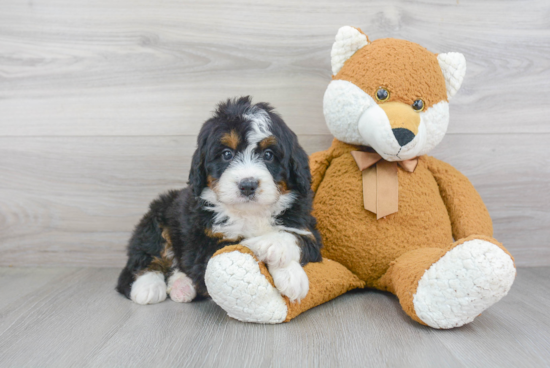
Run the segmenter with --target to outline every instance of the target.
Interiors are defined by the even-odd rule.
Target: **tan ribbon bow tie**
[[[378,154],[373,152],[355,151],[350,152],[362,173],[363,190],[364,208],[369,211],[375,213],[379,219],[398,211],[398,184],[397,165],[401,166],[407,172],[413,173],[418,163],[418,158],[403,161],[391,162],[385,160]]]

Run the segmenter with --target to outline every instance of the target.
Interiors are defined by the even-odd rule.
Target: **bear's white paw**
[[[146,304],[153,304],[161,302],[165,300],[167,296],[165,283],[163,274],[159,272],[147,272],[142,275],[138,276],[132,285],[131,292],[131,300],[139,304],[145,305]]]
[[[293,260],[288,266],[280,268],[278,267],[269,267],[270,274],[271,274],[276,287],[282,294],[288,297],[291,302],[299,301],[305,297],[309,290],[309,281],[307,275],[299,263]]]
[[[423,322],[432,327],[442,329],[447,329],[461,326],[470,322],[476,317],[507,294],[510,289],[516,274],[516,270],[510,256],[497,246],[484,240],[474,239],[457,246],[447,253],[427,270],[420,280],[413,301],[416,314]]]
[[[210,297],[231,317],[244,322],[267,323],[272,324],[284,322],[287,315],[287,305],[277,289],[273,287],[261,272],[257,261],[249,254],[233,251],[234,252],[223,253],[210,259],[205,274],[205,281]]]
[[[176,302],[191,302],[196,296],[196,291],[194,287],[191,279],[184,273],[180,271],[176,271],[168,278],[167,288],[167,292],[172,300]]]
[[[293,261],[300,261],[300,248],[298,245],[296,236],[287,232],[279,231],[256,237],[247,239],[241,243],[254,252],[258,259],[266,263],[270,266],[279,267],[286,267]]]

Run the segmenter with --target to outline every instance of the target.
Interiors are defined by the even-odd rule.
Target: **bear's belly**
[[[371,287],[375,287],[377,281],[387,270],[391,262],[407,251],[424,247],[445,247],[453,241],[450,219],[440,194],[437,183],[421,157],[414,173],[409,173],[398,168],[399,190],[398,212],[380,220],[376,220],[376,215],[364,209],[363,205],[362,182],[361,174],[350,154],[345,154],[332,161],[315,195],[313,215],[318,219],[318,227],[323,239],[323,256],[341,263],[357,275]]]

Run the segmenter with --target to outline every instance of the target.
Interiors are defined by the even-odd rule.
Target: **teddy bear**
[[[449,123],[449,102],[459,89],[465,76],[466,64],[464,56],[455,52],[436,54],[413,42],[390,38],[371,41],[360,29],[346,26],[339,29],[331,52],[332,78],[324,95],[323,110],[327,126],[334,138],[329,149],[309,156],[314,194],[313,211],[323,241],[322,262],[307,264],[304,268],[309,280],[309,292],[302,301],[292,302],[277,291],[267,268],[246,247],[239,245],[223,248],[214,255],[207,266],[205,278],[210,296],[232,317],[242,321],[262,323],[288,322],[303,312],[356,288],[373,288],[395,294],[405,313],[420,324],[439,329],[449,329],[467,324],[508,293],[515,278],[516,270],[513,256],[493,237],[492,220],[480,196],[466,177],[450,165],[427,155],[444,137]]]

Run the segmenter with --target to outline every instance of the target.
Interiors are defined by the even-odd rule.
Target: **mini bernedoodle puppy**
[[[161,303],[169,295],[172,300],[179,302],[190,302],[196,297],[208,297],[204,279],[207,263],[216,251],[228,245],[241,244],[253,251],[258,259],[266,263],[278,290],[292,301],[303,299],[309,290],[308,278],[302,268],[307,262],[321,262],[321,242],[315,219],[311,214],[312,202],[311,179],[307,155],[298,142],[296,136],[267,103],[252,104],[248,96],[220,104],[212,117],[204,123],[198,137],[198,148],[194,153],[187,187],[181,190],[171,190],[150,203],[150,209],[136,227],[128,245],[128,263],[119,276],[117,291],[139,304]]]

